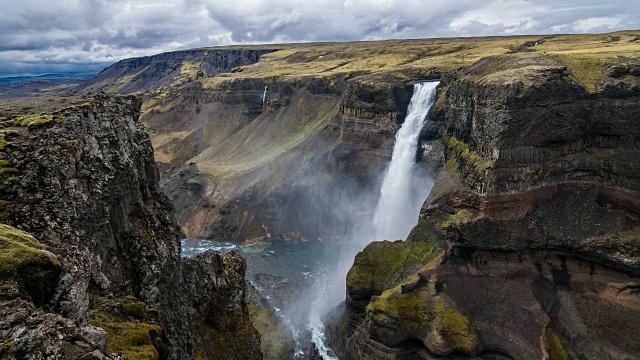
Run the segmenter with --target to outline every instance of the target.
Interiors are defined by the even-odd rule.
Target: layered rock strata
[[[442,253],[413,265],[410,258],[380,278],[380,267],[387,268],[387,260],[375,250],[380,244],[371,244],[357,258],[348,276],[347,298],[343,315],[334,320],[333,332],[334,344],[342,358],[395,358],[588,359],[631,359],[640,356],[635,318],[640,313],[638,251],[640,243],[639,211],[638,114],[640,107],[640,78],[634,63],[599,65],[590,70],[601,75],[592,90],[556,56],[537,54],[488,57],[467,69],[445,76],[421,139],[423,144],[439,142],[444,150],[444,157],[435,187],[423,207],[418,223],[406,243],[426,242]]]

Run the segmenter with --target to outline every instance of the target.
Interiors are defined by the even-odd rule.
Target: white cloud
[[[591,17],[593,18],[581,19],[574,22],[573,27],[576,31],[581,32],[585,32],[597,30],[607,29],[613,29],[623,21],[623,17]]]
[[[640,2],[614,0],[604,3],[594,0],[459,0],[246,0],[240,1],[198,0],[59,0],[54,3],[43,0],[0,0],[0,76],[18,72],[67,69],[82,69],[130,57],[194,47],[248,43],[265,43],[301,41],[341,41],[371,39],[523,34],[542,33],[604,31],[640,27]]]

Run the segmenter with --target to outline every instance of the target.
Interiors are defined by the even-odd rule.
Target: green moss
[[[446,139],[447,155],[448,159],[445,164],[445,168],[449,173],[455,182],[466,187],[468,189],[472,188],[482,174],[484,170],[490,166],[491,162],[483,159],[475,152],[470,149],[469,145],[459,140],[453,136],[448,136]]]
[[[347,287],[349,292],[366,292],[381,293],[384,289],[392,286],[398,282],[404,272],[415,264],[428,262],[431,259],[438,255],[432,244],[426,241],[418,241],[408,240],[403,242],[394,242],[384,241],[371,243],[361,252],[356,257],[354,263],[347,276]]]
[[[35,127],[44,125],[53,121],[53,114],[47,113],[41,114],[34,114],[18,117],[9,121],[10,124],[14,126],[18,126]]]
[[[462,209],[460,210],[459,210],[455,213],[449,216],[450,217],[440,224],[441,227],[448,227],[454,225],[459,225],[468,221],[469,221],[472,216],[472,212],[466,209]]]
[[[9,201],[1,200],[0,201],[0,221],[6,221],[8,218],[13,207],[13,206]]]
[[[4,150],[8,148],[11,148],[16,146],[14,142],[7,140],[8,136],[17,134],[17,132],[13,130],[0,130],[0,151]],[[12,167],[9,162],[0,155],[0,176],[7,174],[17,173],[19,171]]]
[[[20,268],[29,265],[41,265],[47,267],[60,267],[60,263],[54,255],[47,251],[42,250],[42,246],[29,234],[4,224],[0,224],[0,280],[8,280],[14,277]]]
[[[108,335],[106,347],[107,351],[114,353],[122,352],[131,360],[154,360],[159,359],[159,355],[152,343],[150,333],[152,330],[160,334],[161,330],[160,326],[134,322],[120,321],[116,318],[92,311],[90,314],[90,321],[92,325],[100,327],[107,331]]]
[[[371,316],[372,320],[380,326],[387,326],[390,318],[397,322],[402,332],[416,339],[422,339],[428,334],[432,333],[434,329],[442,329],[444,338],[451,347],[452,352],[473,353],[479,343],[477,330],[471,318],[463,315],[451,300],[447,301],[441,296],[431,296],[427,288],[420,288],[407,293],[403,293],[400,286],[386,291],[367,306],[367,313]]]
[[[116,308],[125,316],[132,317],[138,319],[144,319],[146,315],[146,306],[144,302],[138,301],[134,297],[133,299],[129,299],[125,301],[121,301],[116,303]]]
[[[582,56],[574,54],[562,55],[560,57],[561,62],[570,70],[575,77],[575,79],[584,85],[588,92],[592,93],[596,93],[596,86],[602,75],[602,70],[606,63],[604,59],[590,56]]]
[[[0,150],[4,150],[5,148],[14,146],[16,145],[12,142],[7,140],[7,137],[13,135],[17,135],[18,133],[17,131],[13,130],[0,130]]]
[[[471,352],[478,343],[477,331],[471,320],[454,307],[446,305],[444,299],[440,297],[436,297],[434,303],[434,312],[439,315],[448,340],[454,351],[462,351]]]
[[[565,352],[559,337],[554,333],[552,329],[548,327],[545,332],[548,345],[549,345],[550,356],[551,360],[566,360],[567,358],[566,352]]]
[[[1,345],[0,350],[0,360],[8,360],[9,358],[9,352],[13,344],[13,342],[14,338],[12,337],[3,342]]]
[[[438,92],[436,100],[433,105],[434,110],[438,111],[442,111],[445,110],[445,104],[446,90],[444,91]]]
[[[424,288],[406,293],[402,293],[399,287],[386,291],[374,301],[367,306],[367,312],[372,312],[374,322],[383,325],[389,317],[397,319],[401,330],[412,337],[421,338],[432,319],[429,312],[429,301],[431,297],[427,289]]]
[[[91,325],[103,328],[108,334],[106,347],[108,352],[116,353],[121,352],[125,354],[130,360],[154,360],[159,359],[159,355],[152,342],[150,332],[154,331],[160,335],[162,329],[159,325],[154,325],[137,321],[131,318],[138,318],[140,315],[140,309],[144,315],[144,303],[137,302],[131,302],[131,299],[116,301],[112,308],[108,305],[104,307],[91,309],[89,315]],[[117,308],[119,312],[112,311]]]

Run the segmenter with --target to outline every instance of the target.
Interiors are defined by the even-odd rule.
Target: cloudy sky
[[[205,46],[250,43],[369,40],[375,39],[497,35],[601,32],[640,28],[640,0],[593,1],[587,0],[174,0],[0,0],[0,77],[17,74],[95,70],[121,59],[174,50]]]

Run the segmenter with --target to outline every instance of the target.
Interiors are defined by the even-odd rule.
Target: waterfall
[[[265,101],[266,101],[267,90],[268,86],[265,86],[262,98],[262,106],[264,112]]]
[[[346,276],[353,263],[356,254],[372,241],[405,239],[417,222],[422,204],[428,195],[433,185],[433,180],[420,175],[415,167],[419,134],[429,110],[435,101],[436,88],[440,82],[426,82],[415,84],[405,121],[397,132],[391,161],[387,167],[381,187],[379,191],[379,199],[372,219],[364,220],[365,226],[360,226],[354,235],[352,241],[342,244],[337,265],[316,284],[315,296],[306,303],[312,305],[311,308],[308,328],[317,351],[324,360],[333,360],[338,359],[325,343],[324,326],[321,319],[344,299],[346,286]]]
[[[381,189],[380,198],[376,208],[373,223],[376,240],[390,240],[405,239],[416,222],[424,199],[416,196],[414,191],[416,184],[412,183],[414,178],[413,174],[417,150],[419,133],[424,124],[427,113],[434,101],[438,82],[427,82],[414,85],[414,93],[409,104],[407,116],[402,126],[397,133],[391,161],[386,172]]]

